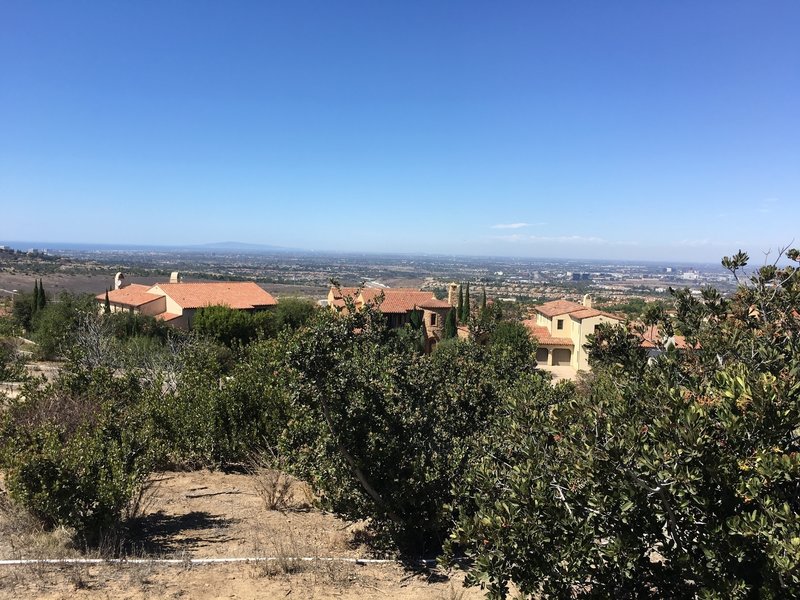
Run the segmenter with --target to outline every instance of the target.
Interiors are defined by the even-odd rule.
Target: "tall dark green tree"
[[[464,301],[463,306],[461,318],[462,322],[467,323],[469,319],[471,312],[470,303],[470,299],[469,282],[466,282],[464,297]]]
[[[47,303],[46,296],[43,286],[42,280],[39,278],[39,292],[37,300],[38,304],[38,310],[44,309]]]
[[[35,279],[33,294],[31,298],[31,316],[35,315],[39,311],[40,302],[39,298],[40,294],[39,281]]]
[[[481,307],[481,311],[485,310],[486,308],[486,300],[487,302],[486,294],[486,290],[484,285],[482,292]]]
[[[444,339],[450,339],[456,337],[457,331],[457,327],[455,310],[451,308],[448,312],[446,317],[444,329]]]
[[[459,292],[457,310],[457,317],[459,321],[463,321],[463,310],[464,302],[463,289],[462,285],[459,285]]]
[[[108,289],[107,289],[105,294],[104,305],[104,314],[110,314],[111,310],[110,306],[110,302]]]

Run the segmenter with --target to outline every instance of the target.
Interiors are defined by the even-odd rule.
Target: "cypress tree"
[[[470,315],[471,311],[470,304],[470,299],[469,282],[467,282],[466,285],[464,297],[463,315],[462,318],[463,322],[468,322]]]
[[[463,294],[463,290],[461,285],[459,285],[459,292],[457,310],[457,317],[460,322],[463,318],[463,305],[464,299]]]
[[[450,339],[457,336],[457,332],[456,315],[456,311],[451,308],[448,312],[446,317],[443,335],[444,339]]]
[[[40,302],[39,301],[39,297],[40,293],[38,280],[35,280],[33,295],[31,299],[31,316],[35,315],[38,311]]]
[[[39,284],[38,307],[39,310],[43,309],[46,305],[47,301],[45,292],[43,288],[43,284],[41,279],[39,279]]]
[[[110,306],[109,293],[107,288],[105,295],[104,306],[104,314],[110,314],[111,310]]]
[[[481,310],[483,312],[486,308],[486,293],[485,286],[484,286],[482,291]]]

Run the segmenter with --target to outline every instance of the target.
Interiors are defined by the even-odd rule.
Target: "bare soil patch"
[[[276,557],[278,561],[204,565],[129,564],[0,566],[0,598],[132,598],[299,598],[361,600],[376,598],[464,600],[483,597],[479,590],[463,590],[461,575],[410,572],[397,563],[370,565],[325,561],[332,557],[372,558],[372,549],[360,543],[363,525],[344,522],[329,514],[308,507],[309,495],[302,484],[294,483],[290,505],[297,508],[282,512],[267,509],[250,474],[201,471],[157,473],[153,477],[153,485],[142,515],[123,550],[128,556],[142,558],[179,558]],[[66,531],[41,532],[33,521],[14,510],[0,498],[0,559],[98,557],[103,551],[80,552]],[[311,557],[311,561],[297,561],[296,557]],[[109,538],[109,549],[119,543]]]

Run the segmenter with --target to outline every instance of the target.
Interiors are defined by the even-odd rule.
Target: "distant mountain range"
[[[175,245],[153,244],[78,243],[74,242],[56,242],[4,241],[0,240],[0,245],[6,245],[12,248],[25,251],[29,249],[70,250],[95,251],[100,250],[143,251],[190,251],[205,252],[209,251],[270,252],[274,253],[291,252],[307,253],[306,249],[293,248],[264,244],[247,243],[228,241],[200,244],[179,244]]]

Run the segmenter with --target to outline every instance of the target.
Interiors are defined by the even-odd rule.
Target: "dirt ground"
[[[160,473],[154,476],[135,534],[125,547],[129,558],[255,558],[274,557],[276,561],[202,565],[145,563],[136,564],[0,566],[0,598],[38,598],[49,599],[118,598],[141,600],[152,598],[283,598],[361,600],[395,598],[402,600],[465,600],[484,597],[480,590],[462,588],[463,575],[409,571],[399,564],[360,564],[328,561],[324,558],[373,558],[373,552],[365,543],[362,525],[345,522],[308,506],[310,498],[303,485],[295,483],[290,490],[290,511],[267,510],[257,485],[262,480],[246,474],[199,471]],[[0,559],[97,557],[101,551],[82,552],[75,548],[68,531],[41,532],[31,520],[2,502],[0,506]],[[116,547],[116,541],[108,540],[108,547]],[[298,561],[296,557],[308,557],[314,560]]]

